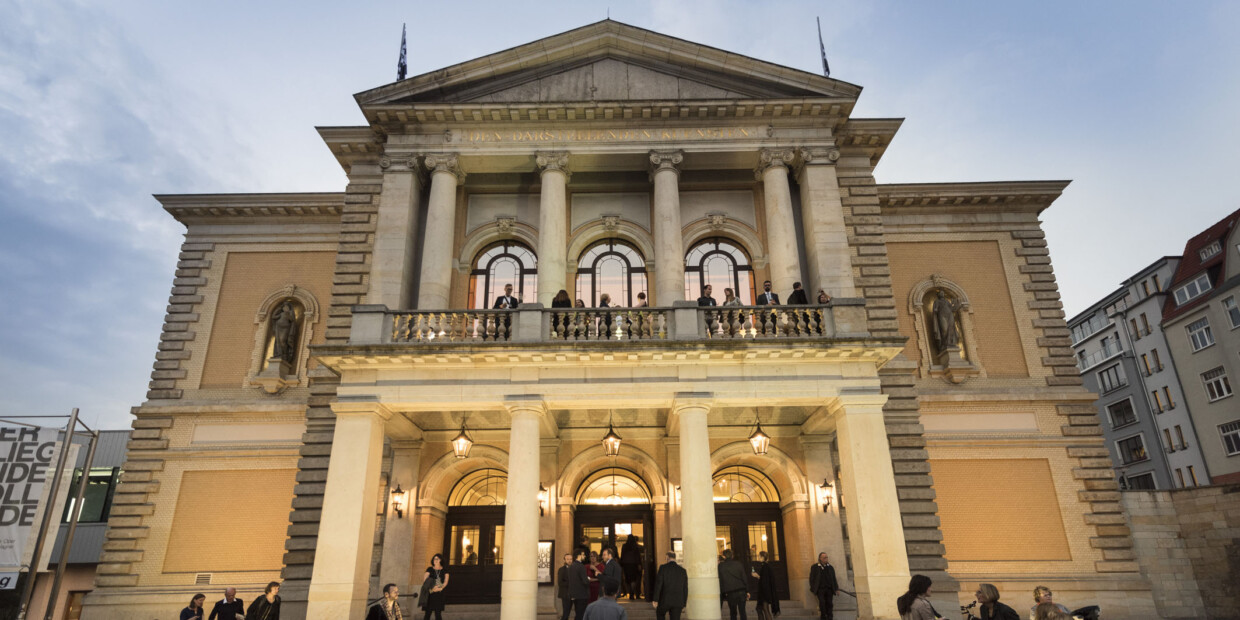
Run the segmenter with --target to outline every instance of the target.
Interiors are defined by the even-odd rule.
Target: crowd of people
[[[943,618],[934,608],[930,601],[933,580],[924,575],[914,575],[911,579],[906,593],[897,599],[897,610],[900,614],[901,620],[937,620]],[[1000,602],[1000,593],[993,584],[980,583],[975,593],[975,603],[962,609],[969,610],[976,606],[981,620],[1020,620],[1020,615],[1012,607]],[[1033,591],[1034,604],[1029,610],[1029,620],[1074,620],[1074,615],[1066,607],[1053,601],[1053,592],[1045,586],[1037,586]],[[974,618],[970,612],[969,617]]]
[[[233,586],[224,590],[224,598],[215,603],[206,620],[279,620],[281,601],[279,596],[280,582],[273,581],[266,586],[264,593],[253,600],[247,609]],[[191,600],[189,605],[180,612],[180,620],[204,620],[206,594],[198,593]]]
[[[724,288],[724,301],[720,304],[713,296],[713,286],[708,284],[701,288],[701,295],[696,299],[698,306],[739,306],[743,305],[732,288]],[[523,300],[522,296],[513,294],[513,284],[505,284],[504,294],[496,297],[491,309],[510,310],[519,308]],[[551,308],[587,308],[585,302],[579,298],[574,301],[565,289],[560,289],[552,299]],[[763,283],[764,292],[755,300],[754,305],[765,306],[781,305],[780,296],[771,290],[773,284],[768,280]],[[788,296],[787,305],[809,305],[810,301],[800,282],[794,282],[792,293]],[[613,301],[609,293],[601,293],[596,308],[603,309],[624,307]],[[822,289],[818,289],[815,301],[817,305],[826,305],[832,302],[832,297]],[[649,307],[646,292],[637,292],[634,308]]]

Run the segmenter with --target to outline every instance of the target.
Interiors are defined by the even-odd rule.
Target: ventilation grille
[[[211,583],[212,573],[199,573],[195,575],[195,585],[210,585]]]

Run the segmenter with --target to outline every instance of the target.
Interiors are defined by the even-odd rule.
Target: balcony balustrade
[[[392,310],[380,305],[355,305],[350,343],[370,345],[383,344],[420,346],[441,345],[499,345],[521,343],[541,343],[558,346],[587,342],[613,342],[752,340],[757,341],[855,339],[868,337],[864,299],[838,299],[827,305],[698,307],[694,302],[677,302],[671,307],[584,309],[543,308],[540,304],[525,304],[515,310]]]

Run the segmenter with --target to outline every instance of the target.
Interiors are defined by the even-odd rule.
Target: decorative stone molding
[[[650,174],[651,183],[653,182],[654,176],[661,171],[669,170],[676,173],[679,177],[680,171],[679,165],[682,163],[684,156],[683,150],[663,151],[652,150],[648,152],[651,165]]]
[[[708,224],[711,229],[716,231],[720,231],[724,229],[728,218],[726,213],[718,212],[707,213]]]
[[[558,171],[564,174],[567,180],[571,178],[572,173],[569,167],[569,162],[570,154],[566,151],[555,151],[551,152],[537,152],[535,160],[541,175],[549,171]]]
[[[422,172],[422,168],[414,157],[402,158],[404,157],[391,157],[385,156],[380,158],[378,164],[386,172],[413,172],[415,173]]]
[[[495,226],[500,237],[505,238],[511,236],[516,221],[516,217],[500,216],[495,218]]]
[[[459,157],[457,153],[433,153],[425,155],[423,162],[426,168],[432,175],[443,172],[450,173],[457,177],[458,182],[464,182],[466,175],[459,167]]]
[[[628,444],[622,446],[618,455],[614,457],[608,457],[602,445],[595,445],[578,453],[565,465],[556,482],[557,505],[575,505],[577,492],[581,484],[588,476],[601,469],[616,467],[628,470],[628,473],[636,475],[646,485],[652,496],[652,502],[661,497],[666,497],[668,474],[648,453]]]
[[[767,263],[764,246],[756,231],[739,220],[724,215],[721,221],[713,216],[723,214],[708,214],[706,218],[702,218],[686,224],[683,229],[683,246],[687,251],[700,241],[710,237],[727,237],[748,252],[752,267],[761,269],[765,267]],[[649,260],[646,267],[650,268]]]
[[[536,252],[538,237],[536,229],[529,225],[508,216],[497,216],[494,222],[480,226],[468,234],[462,243],[461,250],[454,260],[454,269],[463,275],[468,275],[472,269],[475,258],[484,248],[496,242],[508,240],[518,242],[530,248]]]
[[[277,394],[292,386],[305,385],[310,342],[313,335],[313,327],[319,317],[319,303],[306,289],[289,284],[269,294],[260,306],[254,320],[255,327],[254,340],[249,369],[243,387],[261,387],[269,394]],[[268,330],[268,318],[279,302],[289,298],[294,299],[301,304],[303,311],[300,333],[298,337],[296,364],[273,363],[264,369]]]
[[[796,154],[793,148],[765,148],[758,151],[759,163],[755,171],[755,179],[762,180],[764,172],[773,167],[783,167],[787,173],[787,170],[796,159]]]
[[[609,232],[615,232],[617,229],[622,216],[617,215],[602,215],[600,218],[603,224],[603,228]]]
[[[907,310],[911,316],[916,331],[921,366],[928,376],[940,377],[953,384],[958,384],[973,376],[985,377],[986,373],[978,358],[973,320],[973,310],[964,289],[950,280],[935,274],[929,278],[918,283],[910,291]],[[929,327],[925,313],[925,299],[934,290],[943,290],[959,303],[958,313],[961,329],[961,339],[964,346],[963,358],[958,347],[951,347],[935,356]]]
[[[607,228],[607,222],[602,218],[589,221],[570,234],[567,253],[568,263],[575,270],[576,262],[586,247],[599,240],[609,238],[621,239],[633,245],[643,257],[648,274],[653,270],[655,255],[654,243],[651,234],[640,225],[618,216],[604,216],[608,217],[616,217],[614,228]]]
[[[797,149],[798,158],[795,167],[798,173],[804,167],[810,165],[835,165],[841,155],[839,150],[833,146],[829,145],[827,146],[811,146],[801,147]]]
[[[419,483],[417,493],[419,505],[436,506],[446,511],[447,506],[446,501],[452,488],[461,478],[470,473],[482,469],[496,469],[508,472],[508,452],[498,447],[477,442],[471,448],[469,456],[464,459],[457,459],[450,450],[427,469]]]

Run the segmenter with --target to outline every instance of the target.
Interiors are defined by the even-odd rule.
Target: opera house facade
[[[156,196],[186,232],[146,402],[134,409],[134,431],[86,618],[164,617],[198,592],[237,586],[248,600],[270,580],[281,580],[285,618],[359,618],[385,582],[416,593],[431,554],[443,553],[452,576],[447,601],[516,620],[554,613],[551,578],[563,552],[640,543],[646,580],[671,550],[690,574],[689,618],[720,618],[717,558],[727,548],[745,563],[766,552],[783,598],[813,607],[806,577],[820,550],[829,553],[844,591],[835,604],[864,618],[896,618],[895,601],[915,572],[932,576],[940,611],[970,601],[978,580],[995,583],[1018,611],[1034,585],[1051,586],[1058,599],[1102,604],[1111,617],[1154,615],[1149,585],[1139,572],[1090,392],[1081,387],[1039,215],[1068,186],[1066,181],[880,184],[873,174],[902,120],[852,118],[861,87],[608,20],[356,94],[365,124],[318,129],[348,179],[341,192]],[[765,281],[782,303],[765,306]],[[699,305],[706,284],[718,305]]]

